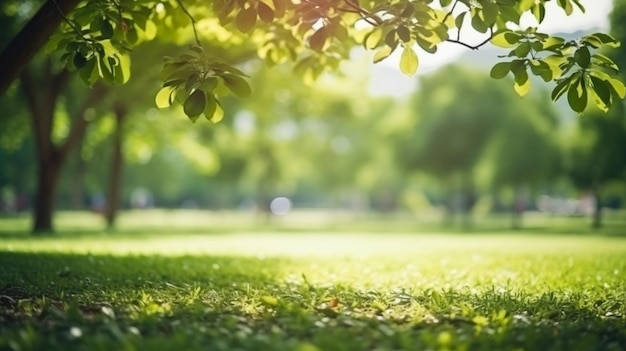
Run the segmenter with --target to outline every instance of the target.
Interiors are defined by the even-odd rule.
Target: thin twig
[[[94,41],[84,36],[80,29],[66,17],[56,0],[52,0],[59,14],[62,18],[77,34],[79,36],[85,41]]]
[[[463,46],[472,50],[477,50],[488,43],[493,37],[493,28],[491,27],[489,28],[490,32],[490,36],[478,44],[476,45],[472,45],[461,41],[456,39],[447,39],[444,41],[448,42],[458,44]]]
[[[113,0],[110,1],[114,4],[114,5],[118,11],[119,16],[120,26],[123,22],[123,11],[121,6],[117,1]]]
[[[360,14],[362,19],[366,21],[369,25],[376,26],[380,25],[384,22],[383,21],[375,15],[367,11],[361,7],[353,0],[345,0],[345,3],[349,6],[356,11],[356,13]],[[349,12],[353,12],[355,11],[351,11]]]
[[[177,4],[179,5],[181,9],[187,16],[190,19],[195,39],[197,45],[201,46],[200,40],[199,39],[196,28],[196,22],[194,18],[190,13],[185,7],[182,2],[182,0],[176,0]]]
[[[445,16],[441,22],[443,24],[445,24],[446,20],[450,17],[455,9],[455,8],[459,1],[457,0],[456,0],[452,6],[450,10]]]

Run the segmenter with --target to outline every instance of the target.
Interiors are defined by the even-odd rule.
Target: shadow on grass
[[[618,350],[626,344],[626,323],[623,316],[609,312],[624,309],[623,300],[613,299],[610,294],[594,297],[574,286],[566,293],[546,289],[533,294],[517,293],[503,294],[488,286],[479,291],[446,289],[368,289],[350,285],[311,284],[305,276],[290,276],[297,261],[277,258],[194,256],[171,257],[157,256],[108,256],[65,254],[0,252],[0,338],[0,350],[12,347],[53,350],[106,349],[151,350],[290,350],[305,351],[328,350],[394,350],[451,349],[490,350],[497,349]]]

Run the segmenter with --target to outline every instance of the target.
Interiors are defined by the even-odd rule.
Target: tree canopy
[[[428,54],[435,54],[440,43],[452,42],[475,50],[488,43],[512,49],[491,71],[492,78],[501,78],[511,74],[515,77],[514,90],[523,97],[530,89],[529,74],[557,83],[551,94],[553,101],[565,95],[571,108],[578,113],[584,111],[589,100],[605,112],[616,100],[625,98],[626,88],[616,77],[618,66],[598,49],[619,46],[618,41],[608,34],[594,33],[572,41],[541,32],[541,23],[546,20],[546,5],[552,1],[568,15],[585,9],[579,0],[394,0],[385,2],[361,0],[216,0],[210,5],[198,0],[90,0],[80,3],[76,0],[48,0],[34,17],[6,47],[0,57],[0,92],[4,93],[23,65],[45,43],[48,53],[57,52],[68,69],[77,72],[88,86],[100,80],[120,84],[126,83],[131,75],[130,53],[136,44],[159,37],[170,37],[176,42],[184,29],[193,35],[193,43],[188,51],[175,57],[166,57],[161,72],[162,88],[155,94],[158,107],[181,104],[186,115],[194,122],[201,115],[216,123],[223,116],[219,97],[228,94],[245,97],[251,92],[244,73],[231,58],[217,57],[203,47],[209,39],[230,43],[234,47],[252,47],[256,55],[270,65],[290,61],[295,62],[294,71],[308,80],[314,79],[324,71],[336,69],[341,61],[349,57],[352,48],[360,45],[374,52],[373,62],[383,61],[397,50],[400,54],[399,70],[408,75],[415,74],[419,67],[418,46]],[[465,41],[468,30],[481,33],[485,39],[476,45]],[[535,17],[538,26],[523,27],[521,17],[528,12]]]

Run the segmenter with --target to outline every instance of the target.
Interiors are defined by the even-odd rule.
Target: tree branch
[[[58,12],[61,17],[74,31],[77,35],[85,41],[92,41],[94,40],[85,37],[79,28],[66,17],[65,12],[61,8],[57,2],[57,0],[51,0],[54,4]]]
[[[48,0],[38,11],[33,17],[9,43],[0,54],[0,95],[4,94],[13,81],[19,77],[26,64],[30,62],[35,54],[44,46],[50,36],[61,23],[63,19],[59,14],[55,4],[66,14],[76,7],[80,0]]]
[[[30,116],[34,132],[38,156],[40,159],[46,155],[50,155],[52,146],[48,136],[49,124],[44,123],[45,118],[42,118],[43,112],[41,109],[42,107],[36,94],[37,90],[36,83],[29,69],[23,69],[20,75],[20,85],[30,111]]]
[[[488,43],[493,37],[493,28],[489,27],[490,33],[489,37],[484,40],[478,44],[477,45],[473,45],[463,42],[458,39],[447,39],[444,41],[448,42],[458,44],[463,46],[472,50],[477,50]]]
[[[77,146],[84,134],[89,121],[84,118],[85,113],[87,109],[93,106],[103,98],[108,89],[104,84],[100,83],[94,86],[79,108],[75,112],[73,115],[71,127],[68,135],[66,139],[59,147],[59,151],[60,157],[64,158]]]
[[[198,46],[202,46],[201,45],[197,32],[196,26],[196,22],[194,18],[191,14],[186,8],[182,2],[182,0],[176,0],[177,3],[188,18],[190,19],[195,39],[196,42]]]
[[[365,20],[369,25],[376,26],[380,25],[384,22],[375,15],[369,12],[364,9],[354,0],[345,0],[345,3],[355,11],[351,11],[337,8],[337,10],[342,10],[348,12],[355,12],[359,14],[363,20]]]

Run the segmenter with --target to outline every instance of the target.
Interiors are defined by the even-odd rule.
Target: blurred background
[[[114,227],[120,214],[153,209],[182,209],[205,213],[226,212],[241,213],[267,220],[278,218],[307,218],[302,214],[325,213],[348,216],[386,216],[468,229],[485,218],[498,217],[505,226],[524,227],[527,216],[549,218],[579,217],[596,228],[609,221],[626,221],[626,123],[623,103],[606,113],[592,110],[576,116],[564,103],[553,103],[549,97],[551,87],[534,80],[531,94],[521,100],[513,91],[512,80],[492,80],[487,73],[502,52],[489,46],[477,52],[443,47],[443,56],[424,60],[416,78],[402,77],[392,57],[387,64],[371,65],[371,55],[357,51],[336,73],[305,84],[289,64],[265,65],[249,58],[255,44],[230,33],[223,33],[201,22],[203,37],[214,52],[239,63],[250,77],[253,93],[249,99],[224,99],[225,118],[218,125],[202,119],[193,125],[179,109],[156,110],[154,97],[160,86],[158,77],[163,55],[176,55],[190,38],[190,31],[159,33],[157,40],[139,46],[133,53],[133,76],[127,85],[86,87],[79,78],[59,69],[58,57],[41,54],[0,100],[0,216],[32,218],[36,230],[58,211],[84,211],[103,216],[107,227]],[[608,30],[621,40],[626,40],[626,1],[602,1],[590,11],[585,23],[575,18],[549,30],[566,38],[576,38],[595,30]],[[0,6],[0,46],[4,46],[42,1],[4,1]],[[606,53],[626,68],[624,47]],[[49,199],[50,206],[36,206],[36,197]]]

